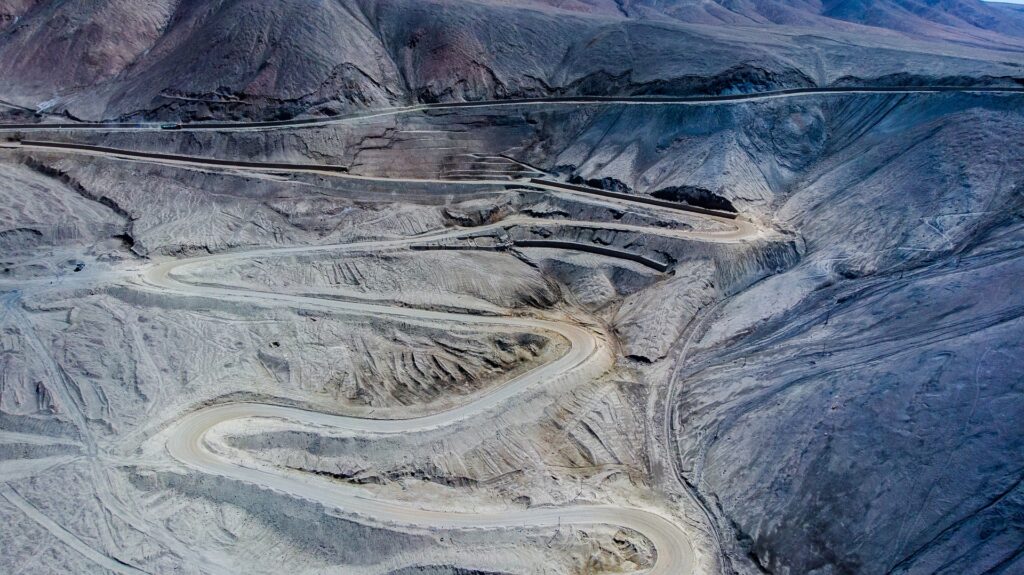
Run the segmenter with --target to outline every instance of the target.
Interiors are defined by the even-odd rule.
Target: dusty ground
[[[309,6],[157,2],[143,10],[123,2],[19,2],[0,9],[0,70],[12,79],[0,99],[0,337],[0,571],[31,573],[353,573],[401,575],[544,573],[1013,573],[1021,568],[1020,366],[1024,305],[1020,290],[1024,175],[1020,27],[1011,9],[957,1],[944,7],[874,1],[865,11],[764,2],[749,5],[577,2],[519,7],[472,1],[438,10],[400,1],[333,3],[312,26],[294,15]],[[236,122],[213,129],[190,123],[215,119]],[[796,94],[755,95],[785,88],[809,88]],[[643,97],[711,96],[702,102]],[[299,123],[268,125],[253,122],[296,117]]]

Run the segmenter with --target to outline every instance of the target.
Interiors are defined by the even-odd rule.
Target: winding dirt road
[[[368,251],[397,249],[425,241],[438,241],[480,232],[482,228],[456,229],[408,238],[341,245],[273,248],[240,253],[225,253],[167,262],[147,267],[140,280],[148,288],[184,296],[323,310],[346,314],[388,316],[407,322],[436,325],[440,323],[479,328],[555,333],[569,342],[569,350],[561,357],[481,393],[459,407],[426,416],[406,419],[370,419],[327,414],[298,408],[250,402],[231,403],[202,408],[175,421],[161,434],[171,457],[198,471],[237,479],[311,500],[380,522],[410,526],[457,529],[476,528],[550,527],[565,524],[589,525],[600,524],[629,528],[645,536],[657,550],[652,575],[678,575],[693,572],[693,551],[685,531],[668,518],[652,510],[606,505],[584,505],[503,510],[499,512],[465,513],[421,509],[406,504],[367,498],[312,474],[242,465],[213,448],[205,438],[212,429],[229,422],[254,418],[270,418],[321,429],[368,434],[404,434],[445,427],[491,412],[532,388],[564,377],[581,381],[600,376],[615,363],[608,337],[593,326],[582,325],[562,315],[542,318],[475,315],[257,291],[228,287],[186,283],[175,276],[188,268],[250,258],[323,251]],[[728,220],[736,228],[722,232],[701,232],[711,241],[739,241],[758,232],[751,224]],[[692,238],[693,232],[624,226],[634,231],[667,232]],[[501,222],[486,227],[509,225]]]
[[[532,387],[561,378],[589,379],[601,375],[614,363],[613,354],[602,334],[566,320],[496,317],[423,310],[218,287],[192,285],[175,279],[175,271],[186,267],[274,253],[294,253],[303,250],[288,248],[239,254],[222,254],[169,262],[147,268],[142,282],[165,293],[326,310],[350,314],[388,316],[414,322],[445,323],[558,334],[570,343],[569,351],[554,361],[524,373],[454,409],[412,419],[371,419],[339,416],[290,407],[244,402],[207,407],[184,416],[167,429],[167,449],[172,457],[201,472],[235,478],[308,499],[380,522],[438,528],[493,528],[530,526],[547,527],[563,524],[606,524],[630,528],[646,536],[657,549],[657,563],[651,574],[683,574],[691,571],[693,554],[685,533],[664,516],[642,509],[605,506],[579,506],[478,513],[445,512],[419,509],[402,504],[362,497],[314,476],[282,470],[258,469],[237,464],[209,449],[204,437],[212,428],[230,421],[253,418],[273,418],[308,426],[371,434],[409,433],[451,425],[494,409]],[[419,237],[401,240],[362,243],[336,248],[366,250],[392,248],[423,240]],[[459,231],[431,236],[437,239],[463,234]]]
[[[405,503],[370,498],[316,475],[237,460],[208,440],[211,430],[241,420],[272,419],[307,428],[372,435],[405,434],[441,428],[496,412],[518,396],[545,384],[583,382],[602,375],[616,362],[609,336],[595,326],[583,324],[567,316],[552,314],[540,317],[478,315],[394,306],[372,301],[348,301],[255,290],[233,286],[188,283],[178,274],[190,268],[250,258],[331,251],[377,251],[406,249],[415,244],[456,239],[517,225],[572,226],[651,234],[708,242],[738,242],[761,236],[764,232],[751,221],[691,213],[687,215],[713,222],[712,230],[675,229],[610,222],[555,220],[517,216],[476,228],[456,228],[407,238],[346,244],[259,249],[247,252],[225,253],[165,262],[146,267],[136,281],[146,289],[183,296],[327,311],[333,313],[391,317],[407,323],[435,326],[441,324],[478,329],[556,334],[568,342],[568,351],[556,359],[473,396],[458,407],[424,416],[404,419],[373,419],[328,414],[294,407],[251,402],[235,402],[200,408],[171,423],[156,437],[174,459],[195,470],[251,483],[326,505],[378,523],[440,529],[548,527],[563,525],[606,525],[632,529],[647,538],[657,551],[651,575],[679,575],[693,572],[694,551],[683,527],[653,509],[606,505],[578,505],[467,513],[418,508]],[[679,209],[654,206],[623,198],[598,198],[539,181],[514,183],[552,194],[586,199],[590,203],[680,214]],[[210,167],[189,157],[148,158],[122,150],[55,149],[51,144],[44,151],[98,155],[120,160],[157,162],[194,167]],[[387,178],[366,177],[302,166],[296,170],[339,177],[391,181]],[[218,166],[237,169],[282,171],[280,167],[268,168],[241,161],[236,164],[218,160]],[[509,185],[510,181],[486,179],[456,182],[424,179],[407,181],[425,182]],[[1,146],[25,149],[17,142]]]
[[[709,231],[650,227],[612,222],[557,220],[519,216],[473,228],[453,228],[406,238],[343,244],[286,247],[224,253],[164,262],[145,267],[136,280],[143,288],[184,296],[326,311],[334,313],[393,317],[407,323],[434,326],[444,324],[456,329],[471,326],[476,329],[558,334],[569,344],[568,351],[556,359],[473,396],[468,402],[452,409],[409,419],[374,419],[334,415],[292,407],[250,402],[237,402],[200,408],[171,423],[158,437],[174,459],[200,472],[233,478],[330,506],[379,523],[438,529],[549,527],[564,525],[607,525],[632,529],[647,538],[656,550],[656,561],[650,575],[679,575],[693,572],[694,553],[686,533],[679,525],[655,510],[607,505],[579,505],[468,513],[420,509],[408,504],[368,498],[313,474],[241,463],[220,452],[206,439],[209,432],[221,425],[246,419],[273,419],[325,431],[341,431],[363,434],[406,434],[450,426],[497,410],[513,399],[542,384],[583,382],[603,375],[616,361],[608,336],[592,325],[585,325],[560,314],[538,317],[479,315],[393,306],[371,301],[348,301],[255,290],[232,286],[187,283],[177,275],[189,268],[255,258],[322,252],[403,250],[417,244],[457,239],[518,225],[574,226],[659,235],[708,242],[737,242],[760,236],[764,231],[743,218],[729,219],[706,215],[686,214],[713,222],[715,229]],[[583,195],[587,201],[622,208],[634,208],[679,215],[679,211],[622,199],[596,198]],[[548,193],[578,197],[580,193],[548,186]]]

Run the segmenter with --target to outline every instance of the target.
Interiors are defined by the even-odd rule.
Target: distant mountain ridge
[[[1024,77],[1024,11],[972,0],[480,0],[473,2],[449,0],[151,0],[11,0],[0,7],[0,100],[84,119],[140,118],[151,119],[276,119],[302,114],[329,115],[349,110],[423,102],[570,95],[702,94],[844,84],[941,83],[1013,83]]]

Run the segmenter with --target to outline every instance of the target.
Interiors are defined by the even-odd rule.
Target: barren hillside
[[[3,573],[338,573],[366,575],[1016,573],[1024,570],[1022,381],[1024,231],[1024,11],[970,0],[761,1],[550,0],[457,2],[441,0],[213,1],[35,0],[0,4],[0,536]]]

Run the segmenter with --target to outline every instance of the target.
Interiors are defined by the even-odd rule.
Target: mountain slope
[[[919,39],[918,26],[903,34],[825,17],[829,10],[849,19],[872,20],[879,14],[912,24],[895,2],[875,2],[873,10],[799,4],[685,2],[624,4],[613,12],[605,3],[513,6],[439,0],[334,1],[292,0],[270,3],[253,0],[162,0],[142,5],[124,0],[70,0],[17,4],[9,7],[0,34],[0,72],[7,81],[0,89],[0,100],[88,119],[136,118],[157,119],[249,118],[258,119],[324,114],[422,101],[471,100],[563,94],[679,94],[748,91],[838,83],[1010,83],[1023,76],[1024,51],[996,52],[988,48],[960,47],[952,54],[948,45]],[[968,22],[991,22],[991,12],[963,9],[964,14],[928,28],[980,41]],[[985,45],[1007,47],[1008,35]],[[741,36],[731,26],[744,25]]]

